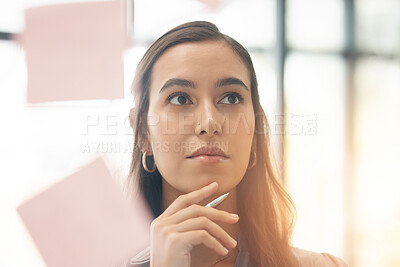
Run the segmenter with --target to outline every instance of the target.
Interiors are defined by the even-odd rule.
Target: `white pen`
[[[150,247],[147,247],[131,259],[130,263],[133,264],[142,264],[150,261]],[[220,196],[212,201],[206,205],[204,206],[207,207],[213,207],[213,208],[217,206],[223,201],[224,201],[229,194],[229,192]]]
[[[227,193],[222,195],[209,203],[204,207],[215,207],[221,203],[229,194],[229,192]]]

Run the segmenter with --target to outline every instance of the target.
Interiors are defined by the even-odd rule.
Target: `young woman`
[[[132,188],[137,182],[155,218],[151,226],[150,262],[146,266],[163,267],[218,266],[346,266],[341,260],[331,255],[308,252],[290,247],[289,243],[295,214],[292,201],[280,184],[270,142],[270,131],[268,121],[260,104],[256,76],[251,59],[246,49],[233,39],[219,32],[216,26],[208,22],[191,22],[179,26],[162,35],[147,51],[139,64],[132,89],[135,97],[135,106],[129,115],[135,138],[129,181]],[[203,207],[210,201],[227,192],[229,196],[217,207]]]

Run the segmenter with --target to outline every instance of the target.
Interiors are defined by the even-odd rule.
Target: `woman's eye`
[[[192,103],[192,102],[187,95],[181,94],[177,94],[179,95],[173,95],[168,98],[168,101],[173,104],[178,105],[186,105]]]
[[[224,97],[220,102],[220,103],[225,104],[237,104],[243,100],[243,99],[240,95],[236,93],[231,93],[233,94],[229,94]]]

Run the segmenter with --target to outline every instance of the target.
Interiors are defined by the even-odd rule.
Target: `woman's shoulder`
[[[346,263],[340,258],[327,253],[319,253],[298,248],[292,247],[292,252],[296,259],[299,267],[334,267],[348,267],[348,264]]]

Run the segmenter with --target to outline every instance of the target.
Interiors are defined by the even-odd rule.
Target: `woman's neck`
[[[207,247],[203,245],[200,245],[193,248],[191,255],[191,267],[198,266],[209,266],[217,261],[223,257]],[[163,211],[180,195],[184,194],[171,186],[163,180],[163,187],[162,205]],[[221,204],[216,207],[217,209],[237,214],[236,192],[236,188],[229,191],[229,195]],[[221,228],[237,241],[240,227],[239,226],[240,220],[238,223],[232,224],[216,222]],[[232,262],[232,267],[237,257],[238,251],[236,247],[223,262]],[[227,192],[223,192],[211,196],[198,204],[203,206],[216,198],[220,195]]]

